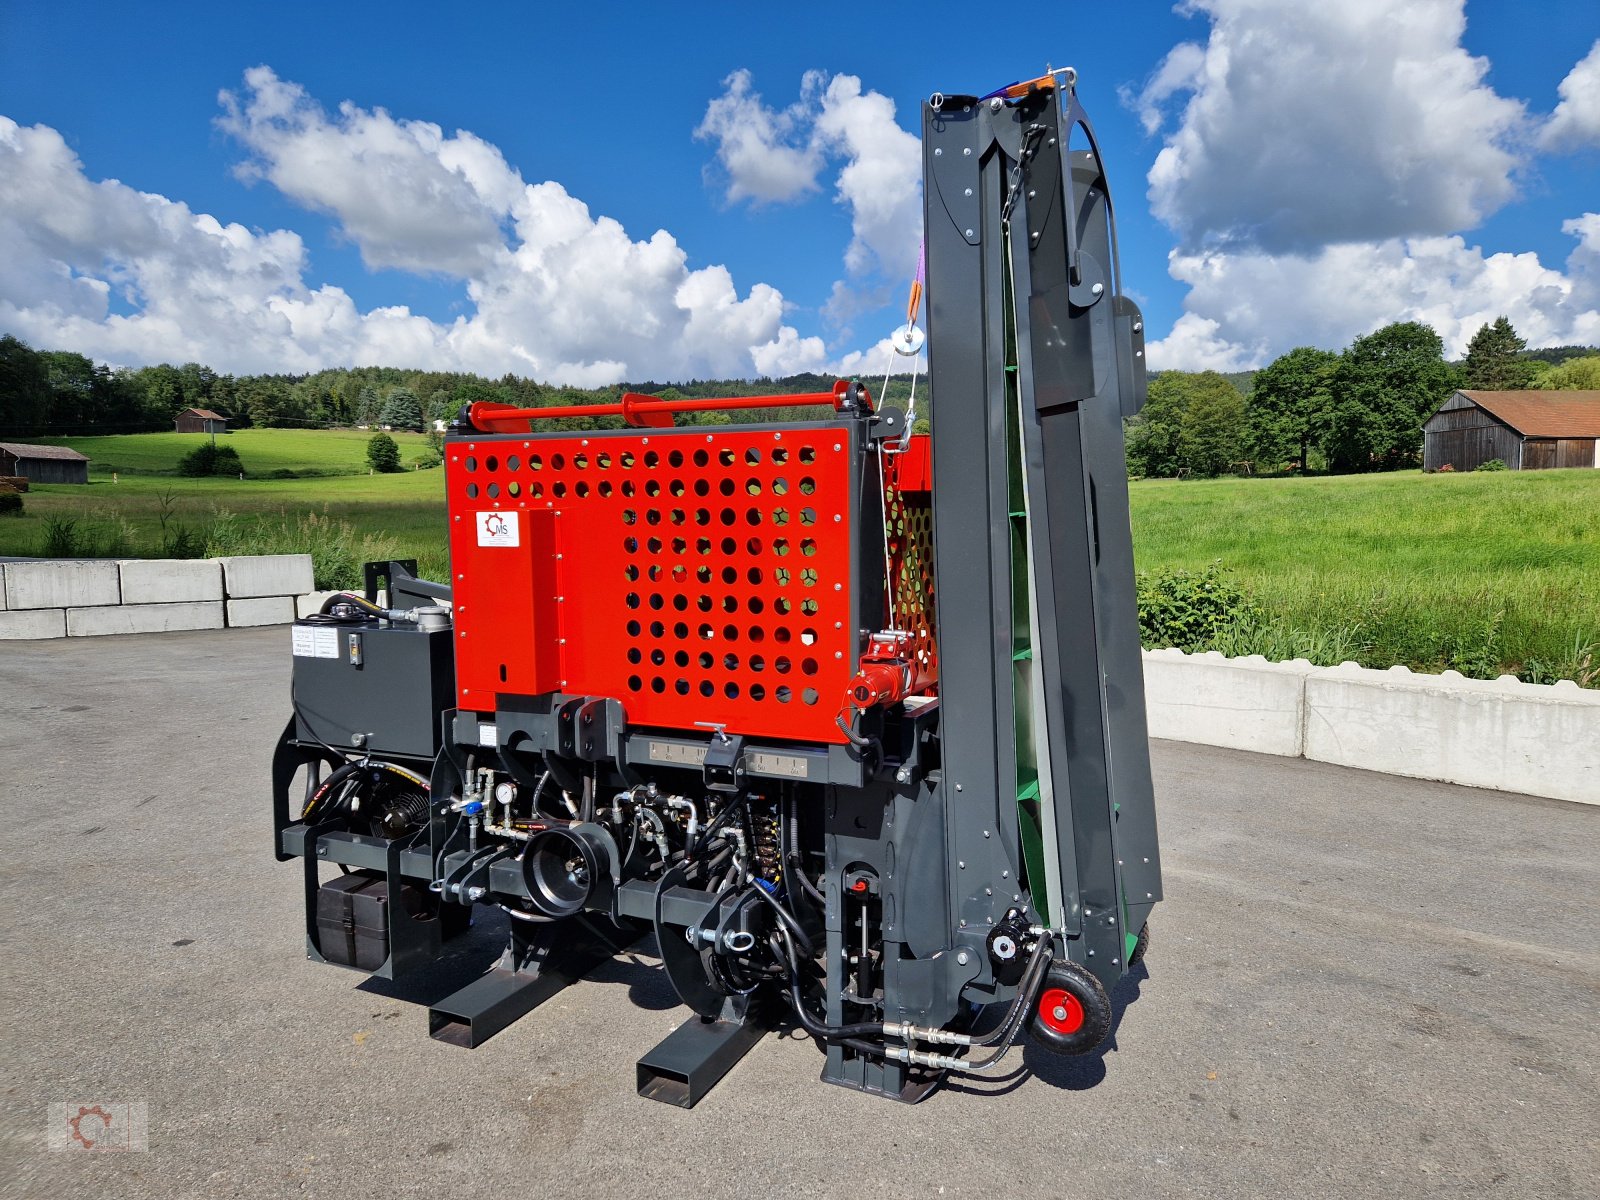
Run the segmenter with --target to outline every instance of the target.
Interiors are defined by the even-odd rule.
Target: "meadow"
[[[1211,643],[1223,652],[1386,667],[1397,662],[1429,672],[1449,668],[1483,678],[1507,671],[1542,681],[1563,677],[1600,687],[1600,470],[1423,475],[1419,472],[1314,478],[1135,481],[1131,489],[1137,567],[1144,572],[1198,571],[1217,564],[1246,595],[1246,615]],[[51,533],[70,521],[77,554],[159,555],[181,527],[189,553],[314,551],[320,582],[349,585],[364,558],[413,557],[435,578],[446,572],[442,470],[409,470],[393,475],[365,475],[366,432],[244,430],[227,436],[250,473],[249,479],[187,479],[175,474],[177,457],[200,441],[199,435],[152,434],[69,441],[94,459],[90,486],[40,486],[29,492],[24,516],[0,518],[0,556],[44,554]],[[408,465],[429,452],[422,435],[396,435]],[[260,478],[273,470],[326,472],[318,478]]]
[[[1247,593],[1260,616],[1216,648],[1230,654],[1259,652],[1278,660],[1302,655],[1325,665],[1350,660],[1378,668],[1398,663],[1428,671],[1452,668],[1480,678],[1506,671],[1545,681],[1559,675],[1600,687],[1600,470],[1581,470],[1424,475],[1418,472],[1314,478],[1137,481],[1131,489],[1136,565],[1141,571],[1196,570],[1218,562]]]

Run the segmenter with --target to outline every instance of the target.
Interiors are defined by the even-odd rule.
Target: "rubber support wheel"
[[[1081,965],[1067,960],[1055,962],[1048,971],[1030,1022],[1031,1035],[1043,1046],[1054,1053],[1076,1055],[1091,1052],[1105,1040],[1111,1030],[1112,1016],[1110,1001],[1100,981]]]
[[[1128,964],[1130,968],[1141,962],[1145,955],[1149,945],[1150,937],[1149,921],[1143,924],[1137,938],[1135,947],[1129,957]]]

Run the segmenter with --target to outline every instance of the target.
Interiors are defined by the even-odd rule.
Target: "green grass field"
[[[217,438],[218,444],[235,448],[248,475],[262,477],[275,470],[312,471],[333,474],[366,474],[366,445],[373,433],[356,430],[313,430],[241,429]],[[91,477],[110,479],[113,474],[162,474],[176,476],[178,459],[210,439],[208,435],[161,432],[144,434],[54,439],[43,439],[52,444],[69,446],[91,458]],[[428,439],[422,434],[392,433],[400,448],[403,462],[408,466],[429,451]]]
[[[1131,489],[1136,561],[1140,569],[1199,568],[1218,561],[1247,589],[1280,635],[1266,640],[1323,661],[1352,659],[1377,668],[1399,663],[1428,671],[1452,667],[1479,676],[1524,670],[1532,659],[1548,671],[1581,676],[1586,656],[1600,686],[1600,470],[1425,475],[1418,473],[1295,479],[1136,482]]]
[[[1219,561],[1251,596],[1261,617],[1247,635],[1220,645],[1226,651],[1385,667],[1398,662],[1426,671],[1450,667],[1483,677],[1507,671],[1600,684],[1600,470],[1424,476],[1418,472],[1331,478],[1135,482],[1131,487],[1136,556],[1140,570],[1197,569]],[[423,571],[441,578],[446,568],[442,470],[383,475],[349,474],[297,479],[187,479],[168,473],[200,435],[150,434],[67,441],[95,459],[89,486],[38,486],[27,495],[25,516],[0,518],[0,555],[42,554],[52,522],[74,521],[81,552],[150,555],[161,553],[163,512],[169,531],[181,524],[213,547],[241,552],[315,548],[299,542],[344,538],[337,560],[346,573],[363,555],[416,557]],[[357,431],[244,430],[227,437],[252,475],[282,470],[362,471],[368,434]],[[428,450],[425,437],[400,435],[407,462]]]

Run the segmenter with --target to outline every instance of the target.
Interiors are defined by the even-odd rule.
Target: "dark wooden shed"
[[[1509,469],[1600,468],[1600,391],[1492,391],[1464,390],[1455,392],[1424,424],[1424,469],[1434,471],[1447,465],[1455,471],[1469,471],[1495,458],[1503,461]]]
[[[0,476],[20,476],[37,483],[87,484],[89,459],[77,451],[64,447],[0,442]]]
[[[227,432],[227,418],[210,410],[190,408],[178,414],[175,420],[175,431],[181,433],[222,434]]]

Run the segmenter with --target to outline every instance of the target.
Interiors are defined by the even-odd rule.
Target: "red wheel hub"
[[[1049,988],[1044,991],[1039,1000],[1039,1020],[1049,1029],[1057,1034],[1069,1035],[1076,1033],[1084,1025],[1085,1013],[1081,1002],[1069,992],[1060,988]]]

